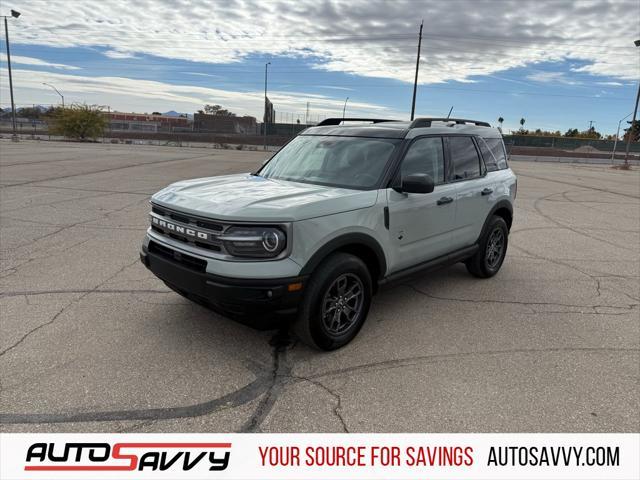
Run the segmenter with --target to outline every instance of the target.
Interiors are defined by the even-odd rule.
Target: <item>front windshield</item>
[[[349,188],[368,189],[376,186],[395,147],[401,142],[397,139],[332,136],[317,136],[303,135],[297,137],[280,150],[258,173],[261,177]]]

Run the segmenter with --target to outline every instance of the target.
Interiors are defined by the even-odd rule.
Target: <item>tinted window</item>
[[[480,161],[474,143],[470,137],[450,137],[450,151],[453,164],[454,180],[458,180],[465,179],[480,177]]]
[[[401,140],[378,138],[300,135],[285,146],[259,171],[258,175],[269,178],[350,188],[372,189],[378,182],[392,153]]]
[[[481,144],[485,142],[489,149],[492,155],[495,160],[496,165],[496,169],[504,169],[508,167],[507,163],[506,154],[502,140],[498,138],[484,138],[484,142],[480,142]],[[483,155],[486,163],[486,157],[483,151]],[[488,164],[487,165],[488,169],[491,170]]]
[[[442,139],[439,137],[430,137],[416,140],[412,143],[403,160],[401,168],[401,175],[404,176],[412,174],[421,173],[430,175],[433,179],[435,184],[440,184],[444,182],[444,156]]]

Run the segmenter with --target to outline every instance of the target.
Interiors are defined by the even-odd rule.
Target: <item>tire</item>
[[[506,254],[508,243],[508,236],[509,230],[504,219],[498,216],[492,216],[488,224],[484,234],[479,243],[479,247],[475,255],[465,262],[468,271],[474,276],[481,278],[488,278],[494,276],[500,269]],[[499,252],[495,251],[499,244]]]
[[[335,253],[323,261],[313,273],[307,286],[305,295],[300,306],[298,316],[293,325],[293,331],[299,339],[311,347],[328,351],[337,349],[349,343],[357,334],[366,320],[372,298],[372,280],[368,268],[358,257],[344,253]]]

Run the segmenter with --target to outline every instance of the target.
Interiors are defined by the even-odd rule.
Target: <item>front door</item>
[[[389,213],[389,230],[391,247],[390,271],[397,271],[446,254],[451,250],[451,236],[455,220],[455,210],[456,186],[445,182],[446,175],[442,137],[422,137],[413,141],[401,163],[399,177],[417,173],[428,174],[434,179],[435,187],[434,191],[426,194],[402,193],[391,188],[387,189],[387,198]]]

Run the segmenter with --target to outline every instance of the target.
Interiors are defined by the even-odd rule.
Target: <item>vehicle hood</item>
[[[155,203],[196,215],[223,220],[246,221],[296,221],[369,207],[375,204],[377,197],[377,190],[366,191],[332,187],[265,178],[248,174],[231,175],[190,180],[175,183],[155,194],[151,199]]]

